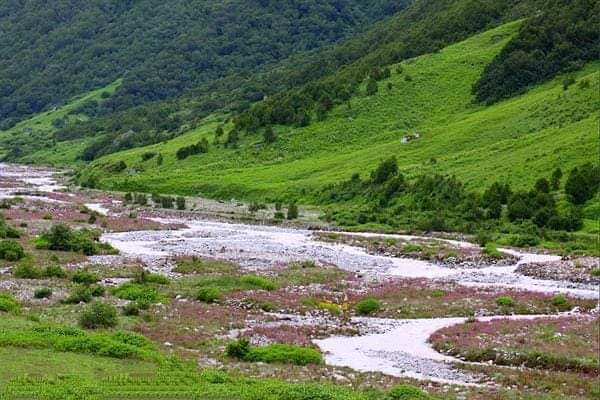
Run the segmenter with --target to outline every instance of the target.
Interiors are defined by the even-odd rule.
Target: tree
[[[176,206],[178,210],[185,210],[186,208],[186,201],[185,197],[181,196],[180,196],[176,198]]]
[[[565,183],[565,191],[573,203],[578,205],[583,204],[594,196],[599,189],[600,181],[600,166],[594,166],[589,163],[577,168],[578,167],[572,169]]]
[[[551,179],[551,186],[553,190],[558,190],[560,187],[560,182],[563,175],[563,174],[562,170],[558,167],[553,171]]]
[[[276,141],[276,135],[274,132],[272,127],[271,126],[267,126],[264,131],[263,134],[264,139],[265,143],[270,144]]]
[[[293,202],[288,205],[287,215],[287,219],[289,220],[293,220],[298,218],[299,214],[299,212],[297,204],[294,202]]]
[[[369,96],[371,96],[377,93],[378,91],[378,85],[376,80],[372,78],[369,78],[367,82],[366,89],[366,94]]]
[[[549,193],[550,191],[550,184],[546,178],[541,178],[536,181],[535,186],[534,186],[536,191],[545,193]]]
[[[388,159],[381,162],[378,166],[371,174],[371,178],[375,184],[380,184],[385,182],[391,177],[397,175],[398,171],[397,161],[395,157],[392,157]]]

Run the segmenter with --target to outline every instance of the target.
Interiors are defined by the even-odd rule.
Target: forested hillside
[[[262,0],[203,1],[155,0],[131,1],[99,1],[62,0],[58,1],[9,1],[0,3],[0,28],[3,40],[0,46],[0,121],[5,128],[27,115],[60,105],[70,98],[122,78],[123,82],[113,98],[103,104],[102,112],[121,110],[150,101],[162,100],[176,96],[202,83],[238,72],[249,73],[261,66],[272,63],[299,52],[315,49],[324,44],[335,42],[399,10],[406,3],[386,0],[364,2],[352,0],[323,1],[303,0],[276,1]]]

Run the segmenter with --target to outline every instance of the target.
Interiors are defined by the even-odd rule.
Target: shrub
[[[290,203],[288,206],[287,215],[287,219],[289,220],[293,220],[298,218],[299,217],[299,213],[298,206],[297,207],[296,203]]]
[[[103,286],[95,284],[91,285],[89,287],[90,292],[93,297],[100,297],[104,295],[106,290]]]
[[[267,346],[255,347],[251,347],[243,359],[250,362],[281,363],[287,363],[296,365],[323,364],[323,358],[319,351],[312,348],[286,344],[272,344]]]
[[[214,303],[219,302],[223,300],[223,295],[220,289],[213,287],[206,287],[200,289],[197,294],[196,298],[200,301],[208,303]]]
[[[407,385],[397,385],[392,388],[389,393],[389,400],[428,400],[432,398],[429,395],[417,388],[413,386]]]
[[[274,219],[278,220],[282,220],[285,219],[285,215],[284,213],[280,211],[276,211],[274,214]]]
[[[132,302],[124,306],[123,311],[122,309],[122,314],[126,316],[138,316],[140,313],[140,309],[136,303]]]
[[[51,297],[52,293],[52,291],[50,288],[44,287],[46,288],[40,288],[35,290],[34,295],[34,297],[38,299],[47,298]]]
[[[160,199],[160,204],[162,208],[170,209],[173,208],[173,204],[174,200],[172,197],[168,196],[161,196]]]
[[[67,275],[64,269],[59,265],[50,265],[45,268],[43,272],[43,275],[48,278],[53,278],[51,277],[59,278],[63,278]]]
[[[92,300],[93,296],[92,291],[88,286],[78,286],[73,289],[69,295],[63,302],[69,304],[88,303]]]
[[[97,275],[88,271],[77,271],[72,277],[73,282],[85,285],[90,285],[96,283],[99,279]]]
[[[509,307],[513,307],[516,303],[512,297],[508,296],[501,296],[497,298],[496,299],[496,303],[498,306]]]
[[[25,254],[22,246],[18,242],[11,240],[4,240],[0,242],[0,259],[4,259],[8,261],[17,261],[23,258]]]
[[[276,284],[272,281],[266,278],[260,276],[252,275],[245,275],[240,278],[240,282],[247,285],[260,288],[261,289],[269,291],[275,290],[277,288]]]
[[[557,294],[553,296],[552,301],[553,306],[557,307],[560,311],[567,311],[571,309],[571,305],[568,299],[565,295],[561,293],[562,294]]]
[[[356,312],[361,315],[370,315],[375,313],[380,310],[381,306],[379,300],[372,298],[366,298],[356,303],[355,308]]]
[[[114,306],[106,303],[96,302],[86,308],[82,313],[79,319],[79,325],[88,329],[107,328],[111,328],[116,326],[118,322],[117,312]]]
[[[483,250],[483,253],[489,257],[493,259],[500,259],[502,258],[502,254],[498,250],[495,244],[489,243],[487,244],[486,244]]]
[[[136,273],[134,281],[139,284],[152,283],[163,285],[168,285],[170,282],[166,276],[158,274],[145,272],[147,271],[142,268],[140,268]]]
[[[28,259],[21,262],[16,266],[12,269],[12,273],[15,278],[26,279],[39,279],[43,276],[43,271],[33,265],[33,263]]]
[[[180,196],[176,198],[176,206],[178,210],[185,210],[186,208],[186,200],[184,197]]]
[[[591,275],[592,276],[596,277],[600,277],[600,268],[597,267],[597,268],[592,269],[590,273]]]
[[[13,312],[19,309],[19,305],[17,301],[12,295],[5,293],[0,293],[0,311],[5,312]]]
[[[246,357],[250,349],[250,345],[249,340],[245,337],[243,337],[238,340],[234,342],[230,342],[226,347],[226,353],[229,357],[236,358],[242,360]]]
[[[112,290],[112,294],[119,298],[126,300],[147,302],[151,304],[164,301],[164,297],[159,294],[157,290],[151,287],[141,284],[133,282],[129,282],[122,285]]]

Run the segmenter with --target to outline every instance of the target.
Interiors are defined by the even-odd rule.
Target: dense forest
[[[116,95],[102,105],[105,112],[122,110],[147,102],[171,98],[193,88],[199,84],[237,72],[250,73],[260,66],[272,63],[299,52],[311,50],[328,43],[335,42],[399,10],[406,3],[387,0],[364,2],[352,0],[319,1],[311,0],[295,0],[279,1],[263,0],[218,2],[212,1],[146,0],[142,1],[66,0],[48,2],[36,1],[9,1],[0,3],[0,24],[3,40],[0,46],[0,121],[5,129],[27,115],[59,105],[74,96],[123,78],[123,82]]]
[[[592,0],[579,0],[573,1],[553,0],[538,14],[526,21],[519,33],[505,48],[492,63],[487,66],[482,77],[474,88],[478,101],[493,102],[523,92],[526,88],[555,76],[560,72],[577,70],[590,60],[600,59],[600,2]]]
[[[0,7],[0,18],[9,37],[16,38],[0,48],[0,129],[9,127],[25,115],[62,103],[74,95],[124,78],[115,93],[99,101],[90,101],[76,111],[87,117],[57,121],[53,135],[37,135],[35,140],[14,133],[5,145],[5,160],[19,160],[20,155],[64,141],[91,137],[78,158],[86,162],[117,151],[165,141],[195,127],[206,116],[218,110],[233,115],[234,130],[225,134],[232,140],[278,124],[302,126],[325,118],[330,109],[356,95],[364,84],[367,94],[377,89],[377,81],[389,75],[388,65],[423,54],[435,52],[448,45],[507,21],[526,18],[521,30],[489,66],[473,89],[476,100],[490,102],[512,96],[563,71],[575,70],[589,60],[598,59],[598,3],[591,0],[566,1],[518,0],[418,0],[362,2],[350,1],[258,1],[251,7],[239,0],[224,5],[210,2],[168,2],[164,4],[149,0],[138,2],[71,2],[64,0],[33,12],[31,3],[10,2]],[[33,34],[22,31],[34,26]],[[13,23],[23,17],[27,23]]]

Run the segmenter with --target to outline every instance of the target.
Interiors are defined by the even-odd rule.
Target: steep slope
[[[520,22],[514,22],[489,31],[435,53],[412,59],[391,67],[392,76],[378,83],[378,92],[368,97],[364,88],[346,104],[335,107],[326,119],[302,128],[276,127],[277,141],[266,145],[260,135],[243,135],[236,148],[211,145],[207,153],[179,160],[174,156],[178,149],[206,137],[212,144],[215,129],[226,121],[225,117],[213,116],[200,127],[166,143],[114,154],[95,161],[82,174],[83,180],[93,180],[103,188],[207,195],[216,197],[297,198],[310,201],[313,192],[326,184],[349,178],[354,173],[364,173],[372,169],[384,158],[395,155],[401,170],[410,175],[425,172],[454,173],[471,188],[480,189],[497,180],[506,180],[523,189],[556,167],[566,170],[587,161],[593,161],[597,154],[597,137],[595,111],[600,104],[594,89],[598,84],[597,64],[592,64],[577,72],[574,84],[564,89],[561,77],[537,87],[522,95],[488,107],[476,104],[471,89],[484,69],[517,31]],[[162,153],[163,163],[159,166],[154,160],[142,161],[141,155],[148,152]],[[123,160],[128,168],[115,176],[110,166]],[[419,138],[407,144],[402,144],[402,137],[418,132]]]
[[[194,88],[182,96],[149,103],[124,110],[114,105],[122,101],[131,74],[125,75],[125,82],[113,98],[103,104],[89,121],[73,121],[57,131],[53,138],[58,142],[74,139],[95,138],[80,152],[80,158],[86,161],[117,151],[167,140],[197,125],[201,119],[214,112],[232,112],[237,115],[237,126],[251,130],[275,122],[306,124],[315,110],[318,115],[328,112],[332,104],[343,102],[355,93],[362,79],[374,69],[419,55],[436,51],[445,46],[497,25],[520,17],[534,15],[542,2],[538,0],[512,0],[501,2],[490,0],[416,0],[404,9],[370,28],[366,23],[363,28],[368,30],[334,45],[298,54],[277,63],[268,63],[251,71],[252,65],[226,74],[219,78],[202,71],[210,79],[200,82],[185,81]],[[151,78],[152,85],[160,85],[166,74],[155,71],[149,74],[136,75],[135,80]],[[178,71],[185,75],[198,72],[176,63],[165,69]],[[46,148],[49,144],[35,141],[29,147]],[[143,97],[146,89],[140,86],[135,94]],[[396,3],[400,9],[410,2]],[[175,49],[178,57],[187,52]],[[161,38],[157,42],[170,41],[169,37]],[[16,156],[7,161],[24,160]],[[11,149],[11,142],[3,146]],[[144,62],[154,63],[152,58]]]
[[[105,105],[107,111],[122,110],[137,104],[174,97],[202,83],[234,73],[248,73],[299,52],[315,49],[325,44],[335,42],[402,8],[406,3],[387,0],[365,2],[352,0],[321,1],[307,0],[295,1],[231,0],[226,2],[214,1],[147,0],[137,1],[64,0],[48,2],[36,1],[7,1],[0,4],[0,24],[3,40],[0,46],[0,122],[2,127],[9,127],[23,117],[61,105],[70,98],[122,78],[123,83],[112,100]]]

